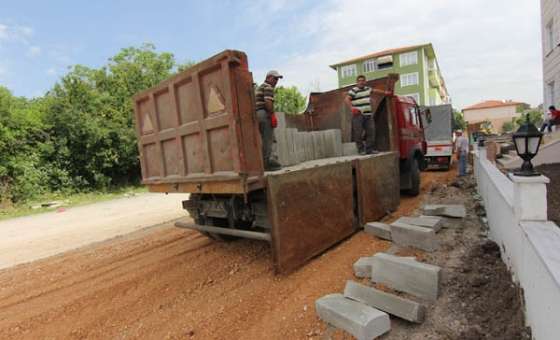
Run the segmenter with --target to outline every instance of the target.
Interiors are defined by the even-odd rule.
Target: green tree
[[[502,127],[503,132],[510,133],[508,132],[512,132],[515,128],[515,119],[511,119],[513,120],[509,122],[505,122]]]
[[[31,101],[24,98],[16,98],[5,87],[0,87],[0,204],[10,201],[16,202],[28,199],[42,192],[45,173],[40,166],[41,159],[39,145],[46,138],[43,132],[42,113],[38,108],[35,100]]]
[[[132,96],[140,91],[153,86],[176,72],[177,68],[173,55],[169,53],[157,53],[153,45],[145,44],[139,48],[131,47],[123,49],[115,56],[110,59],[108,64],[98,69],[93,69],[79,65],[73,67],[48,94],[49,100],[49,135],[52,140],[52,148],[49,149],[48,160],[64,173],[57,174],[63,179],[57,183],[57,178],[53,178],[51,185],[63,187],[68,184],[77,189],[104,188],[111,186],[137,182],[140,176],[137,147],[133,119]]]
[[[515,120],[515,122],[516,128],[526,123],[527,117],[529,118],[529,121],[537,126],[541,125],[543,121],[543,116],[542,112],[536,109],[531,109],[527,111],[526,111],[518,117]]]
[[[296,86],[288,87],[284,87],[280,86],[275,88],[275,100],[274,104],[276,112],[283,112],[287,114],[297,114],[302,112],[305,108],[306,103],[306,99],[299,91]]]
[[[453,129],[456,130],[460,129],[461,130],[466,130],[467,126],[467,124],[465,120],[464,121],[464,117],[463,113],[454,109],[453,110]]]

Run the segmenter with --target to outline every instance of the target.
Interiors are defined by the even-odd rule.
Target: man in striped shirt
[[[372,112],[370,96],[372,92],[372,88],[366,86],[366,77],[360,74],[357,78],[357,85],[350,89],[345,99],[345,102],[352,112],[352,139],[356,144],[360,154],[373,154],[378,152],[374,150],[375,142],[375,126],[374,113]]]
[[[279,79],[284,77],[274,70],[268,72],[264,83],[257,87],[255,94],[256,113],[259,124],[259,129],[261,134],[263,159],[265,170],[270,171],[278,170],[281,168],[281,164],[271,157],[272,151],[272,147],[274,140],[273,126],[272,122],[274,114],[274,89]]]

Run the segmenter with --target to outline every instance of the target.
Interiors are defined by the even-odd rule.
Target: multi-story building
[[[338,72],[338,86],[342,87],[355,83],[357,75],[363,74],[367,80],[381,78],[390,73],[398,73],[400,78],[395,87],[395,92],[400,95],[411,96],[421,105],[436,105],[449,103],[450,99],[445,82],[440,70],[432,44],[419,45],[397,48],[377,52],[337,63],[330,66]]]
[[[542,38],[543,68],[543,77],[544,99],[545,109],[552,104],[560,108],[560,1],[556,0],[541,0],[541,16]]]
[[[528,104],[509,100],[501,101],[503,100],[487,100],[464,108],[462,111],[464,116],[465,121],[469,124],[473,124],[488,121],[492,124],[492,128],[497,132],[503,132],[503,125],[508,122],[512,122],[513,119],[520,116],[524,108],[528,106]]]

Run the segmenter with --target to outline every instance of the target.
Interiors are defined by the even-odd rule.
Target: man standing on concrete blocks
[[[374,150],[375,142],[375,120],[374,114],[372,111],[370,96],[373,88],[366,86],[366,79],[364,75],[359,75],[357,78],[357,84],[348,91],[348,94],[345,99],[345,102],[352,112],[352,139],[357,145],[358,150],[360,154],[374,154],[379,152]]]
[[[467,158],[469,149],[469,145],[467,137],[463,136],[461,129],[456,131],[455,150],[459,165],[459,176],[465,176],[467,167]]]
[[[273,171],[281,169],[281,164],[279,163],[271,157],[272,151],[272,147],[274,140],[274,134],[273,130],[276,126],[277,122],[274,110],[274,89],[279,79],[284,78],[277,71],[273,70],[267,73],[264,83],[257,87],[255,95],[256,113],[259,124],[259,128],[262,140],[262,149],[264,165],[266,171]]]

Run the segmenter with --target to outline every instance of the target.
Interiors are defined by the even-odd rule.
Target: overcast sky
[[[96,67],[104,64],[123,47],[140,45],[144,42],[153,42],[160,51],[172,52],[179,61],[204,59],[227,48],[239,49],[246,52],[256,81],[261,82],[267,69],[277,69],[286,76],[279,85],[296,85],[304,92],[317,89],[328,90],[337,87],[336,72],[327,65],[384,49],[431,42],[434,46],[440,67],[455,107],[460,108],[486,99],[512,99],[536,105],[542,103],[542,63],[539,2],[535,0],[396,0],[392,1],[364,0],[342,1],[333,0],[311,1],[281,0],[251,1],[124,1],[71,1],[67,0],[31,1],[20,0],[3,3],[0,12],[0,85],[6,86],[16,95],[32,97],[44,94],[66,71],[68,66],[78,64]]]

